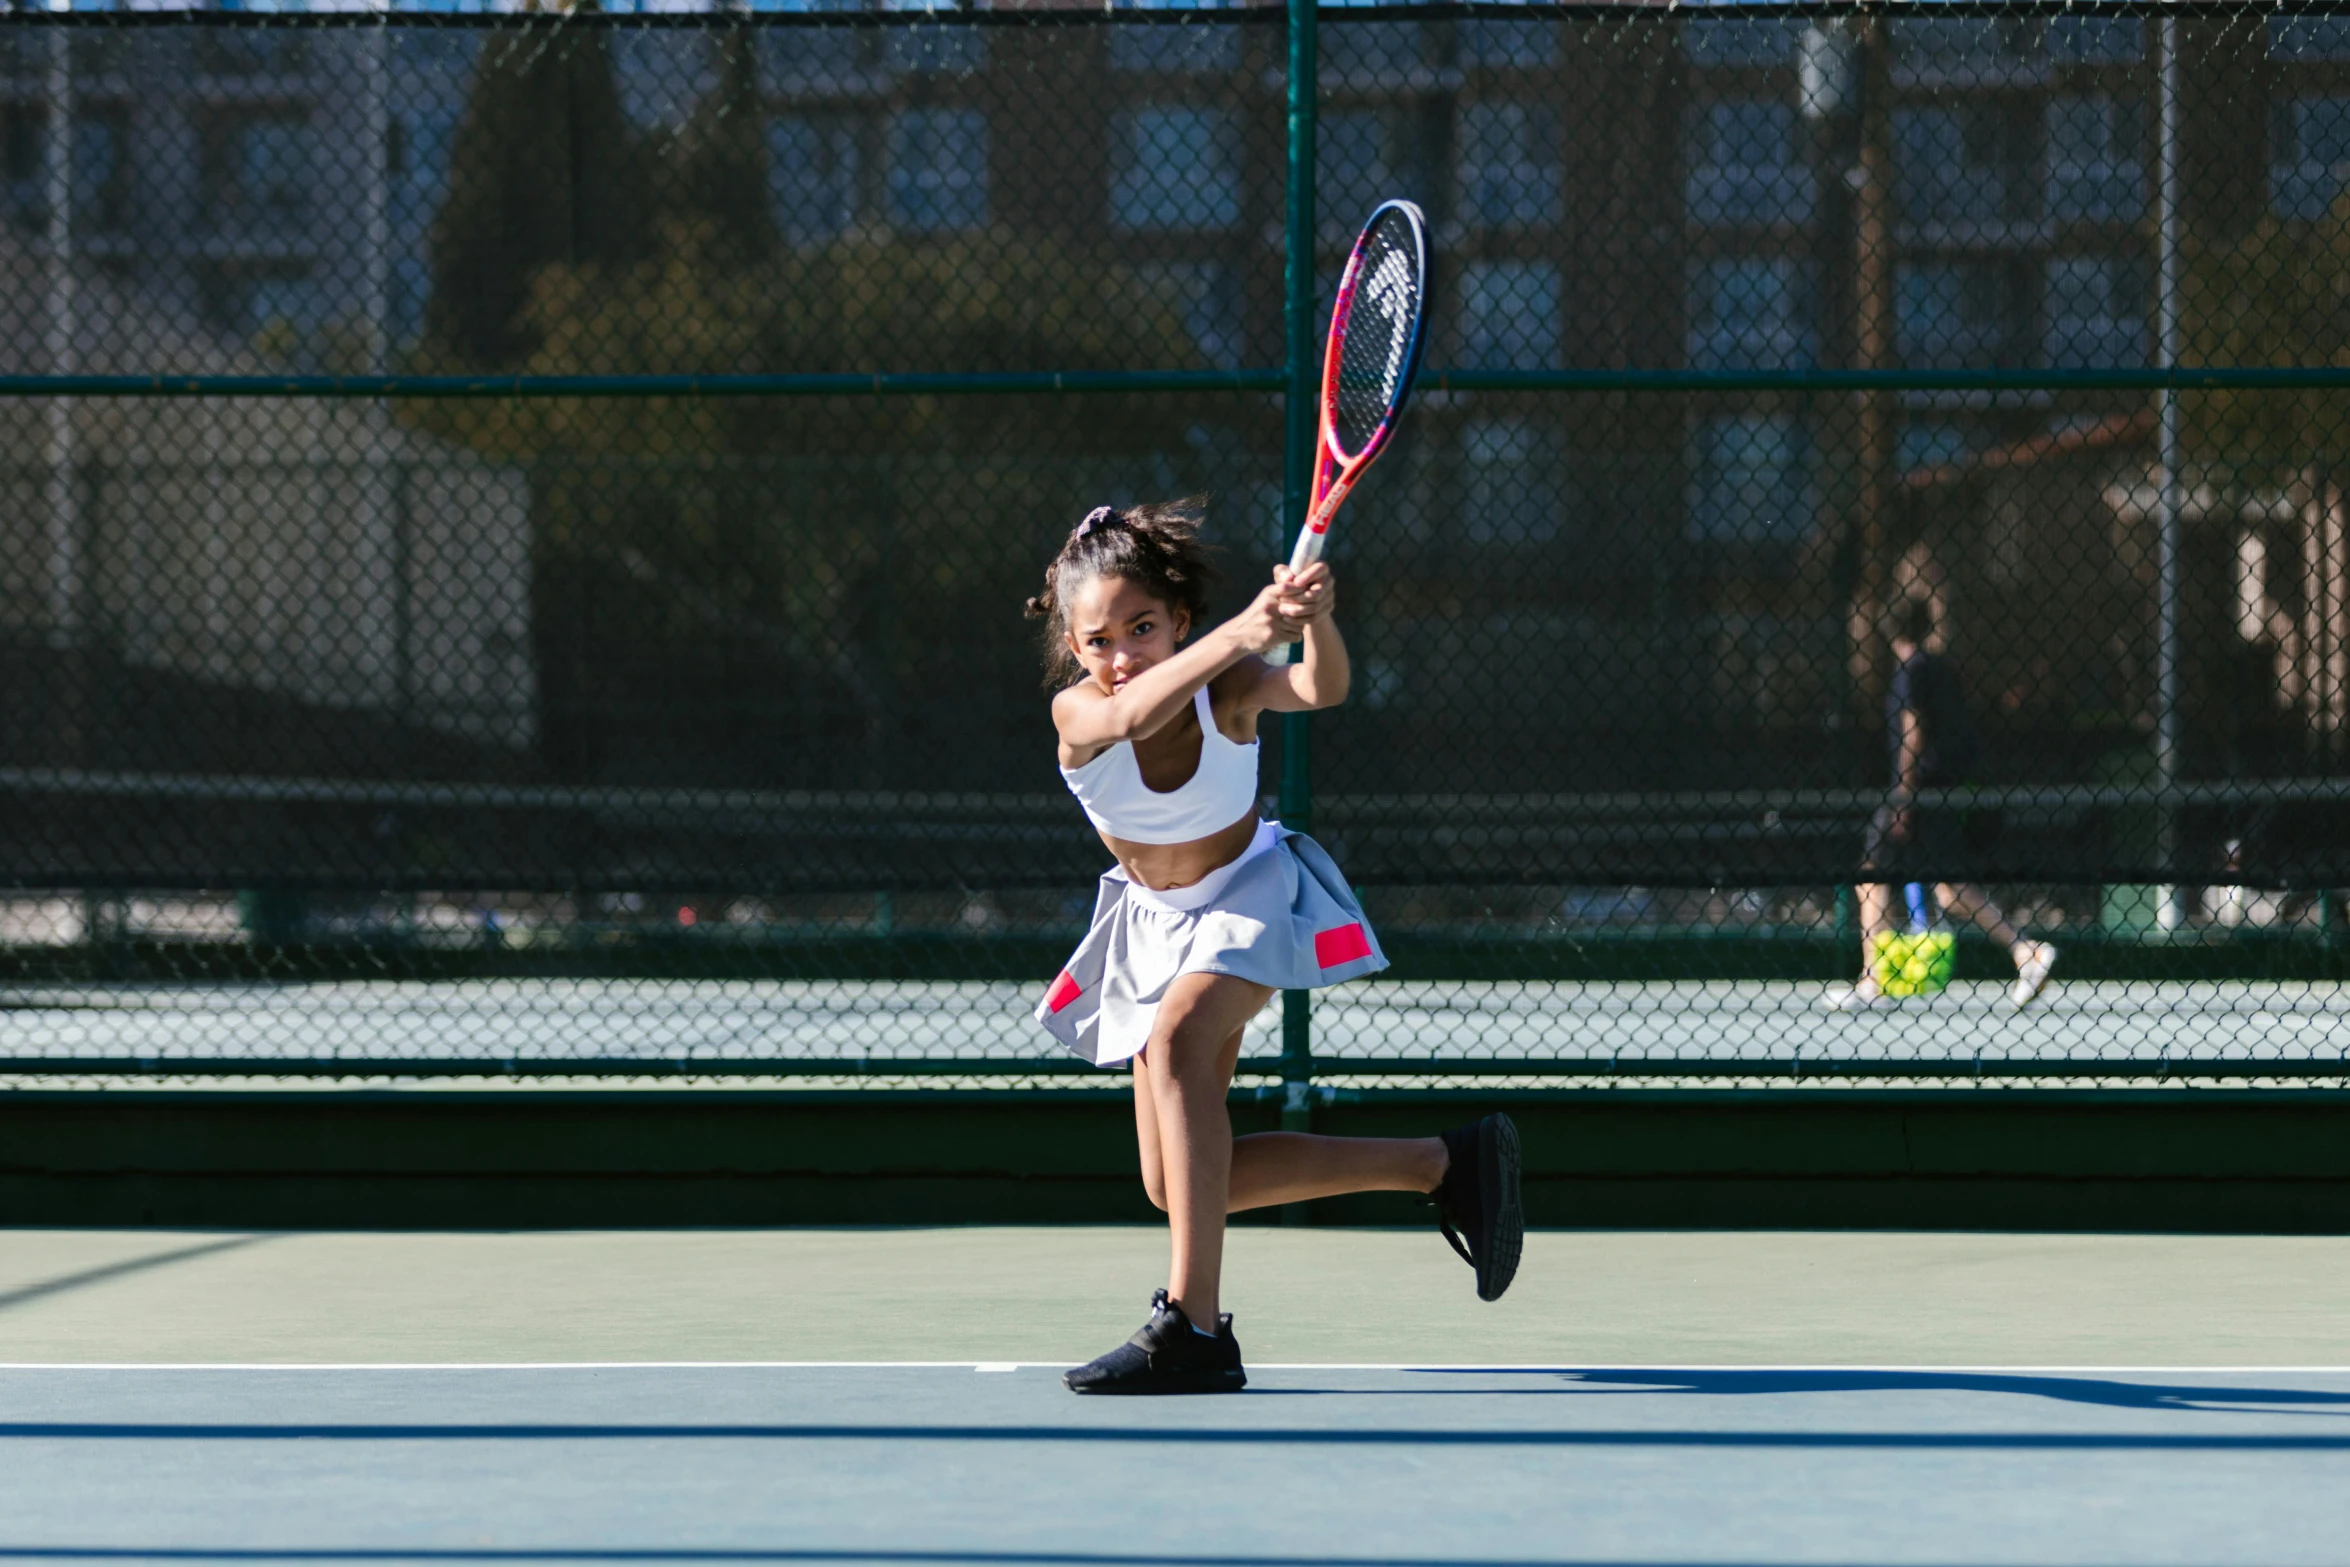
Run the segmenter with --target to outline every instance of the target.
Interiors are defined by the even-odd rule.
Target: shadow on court
[[[2350,1426],[2323,1417],[2350,1410],[2346,1372],[1696,1371],[1659,1368],[1428,1369],[1266,1366],[1250,1395],[1206,1400],[1074,1400],[1033,1364],[1001,1376],[957,1365],[64,1369],[0,1371],[0,1565],[178,1563],[724,1563],[944,1567],[1585,1567],[1899,1561],[1966,1567],[1997,1561],[2339,1561]],[[1756,1540],[1805,1542],[1803,1553],[1755,1549]]]
[[[0,1292],[0,1310],[210,1256],[249,1247],[273,1237],[263,1235],[243,1235],[209,1241],[93,1267]]]
[[[1442,1394],[1488,1397],[1530,1394],[1582,1396],[1601,1394],[1744,1396],[1838,1393],[1982,1393],[2030,1397],[2124,1409],[2350,1416],[2350,1393],[2303,1388],[2180,1385],[2106,1378],[1961,1371],[1612,1369],[1595,1370],[1447,1369],[1415,1372],[1420,1376],[1464,1375],[1537,1378],[1557,1384],[1543,1387],[1383,1389],[1382,1397]],[[1353,1389],[1281,1389],[1286,1394],[1353,1393]]]

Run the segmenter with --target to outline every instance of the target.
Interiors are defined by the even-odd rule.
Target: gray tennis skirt
[[[1070,1051],[1097,1065],[1112,1066],[1136,1056],[1148,1041],[1158,1005],[1174,978],[1189,973],[1225,974],[1278,989],[1319,988],[1377,972],[1388,965],[1362,909],[1326,852],[1310,838],[1265,821],[1243,855],[1193,886],[1160,892],[1138,885],[1116,866],[1101,877],[1091,928],[1036,1009],[1035,1018]]]

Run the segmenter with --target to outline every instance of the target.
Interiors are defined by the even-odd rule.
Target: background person
[[[1963,813],[1946,806],[1922,808],[1914,803],[1921,790],[1948,788],[1967,782],[1982,760],[1982,744],[1966,708],[1959,674],[1949,658],[1926,650],[1935,617],[1928,601],[1912,598],[1900,609],[1890,641],[1897,664],[1886,697],[1887,737],[1894,779],[1891,799],[1873,815],[1864,849],[1864,869],[1884,874],[1857,887],[1861,919],[1861,973],[1858,981],[1830,992],[1829,1005],[1839,1008],[1863,1007],[1885,1001],[1873,970],[1878,935],[1892,931],[1895,885],[1939,872],[1963,861],[1967,853]],[[2024,939],[1983,889],[1972,884],[1944,881],[1934,889],[1942,907],[1952,918],[1968,920],[2006,948],[2018,973],[2011,994],[2015,1007],[2026,1007],[2045,990],[2058,952],[2052,944]]]

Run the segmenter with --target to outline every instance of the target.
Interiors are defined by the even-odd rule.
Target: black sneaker
[[[1064,1385],[1075,1393],[1141,1395],[1240,1392],[1247,1380],[1229,1313],[1220,1316],[1215,1338],[1198,1334],[1181,1308],[1171,1303],[1164,1288],[1154,1293],[1151,1317],[1125,1344],[1086,1365],[1064,1373]]]
[[[1432,1196],[1438,1210],[1440,1229],[1455,1251],[1475,1269],[1478,1297],[1487,1301],[1498,1300],[1511,1283],[1520,1261],[1523,1241],[1519,1141],[1513,1124],[1505,1114],[1496,1113],[1468,1126],[1441,1134],[1450,1159],[1444,1178]]]

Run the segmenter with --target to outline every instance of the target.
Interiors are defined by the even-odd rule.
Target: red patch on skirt
[[[1057,977],[1045,999],[1049,1011],[1056,1014],[1078,999],[1082,992],[1081,987],[1065,969]]]
[[[1318,965],[1325,969],[1369,957],[1372,950],[1363,926],[1359,923],[1352,924],[1317,933],[1315,937],[1315,953]]]

